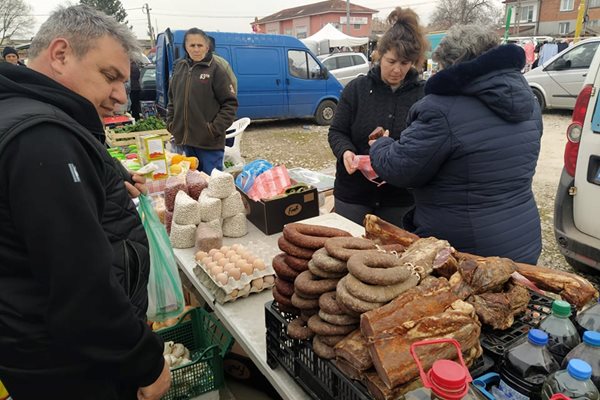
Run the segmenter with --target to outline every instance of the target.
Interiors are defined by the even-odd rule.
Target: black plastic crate
[[[273,301],[270,301],[265,304],[266,341],[267,355],[267,364],[273,369],[280,365],[293,377],[297,378],[297,369],[296,354],[305,344],[301,341],[290,338],[287,334],[287,325],[291,320],[295,318],[292,314],[281,312],[277,307],[277,303]]]
[[[480,338],[481,344],[484,350],[494,361],[498,361],[502,357],[505,350],[518,340],[528,333],[530,329],[539,327],[540,323],[551,314],[551,310],[553,299],[534,292],[530,292],[531,298],[527,309],[523,314],[516,316],[513,325],[509,328],[505,330],[495,330],[488,327],[482,330]]]
[[[333,400],[337,399],[352,400],[369,400],[371,397],[366,387],[362,382],[349,379],[330,361],[321,358],[316,355],[312,349],[312,344],[308,341],[298,354],[298,383],[310,394],[313,399],[322,400]]]

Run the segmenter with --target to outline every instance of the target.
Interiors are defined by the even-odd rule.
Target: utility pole
[[[350,35],[350,0],[346,0],[346,30],[347,30],[346,34]]]
[[[150,39],[152,48],[154,46],[155,42],[154,34],[151,22],[151,18],[150,13],[151,9],[150,9],[148,4],[146,2],[141,9],[147,14],[148,28],[148,32]]]

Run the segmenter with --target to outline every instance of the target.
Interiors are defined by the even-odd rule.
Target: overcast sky
[[[142,10],[142,6],[147,2],[151,9],[150,13],[152,25],[160,32],[166,28],[187,29],[194,26],[205,30],[214,31],[251,32],[250,24],[256,17],[261,18],[272,14],[283,9],[314,3],[320,0],[218,0],[214,1],[198,0],[120,0],[128,14],[128,20],[139,39],[147,37],[147,16]],[[420,16],[423,24],[427,24],[430,16],[435,7],[436,0],[351,0],[351,3],[360,5],[380,11],[378,17],[385,18],[395,6],[407,6],[413,8]],[[39,26],[56,6],[77,3],[77,1],[53,0],[23,0],[33,7],[33,12],[38,23],[35,28],[36,32]],[[500,5],[502,0],[493,0]]]

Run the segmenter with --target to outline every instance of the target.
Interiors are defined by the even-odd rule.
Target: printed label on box
[[[285,211],[284,211],[286,215],[291,217],[292,216],[298,215],[302,210],[302,205],[298,203],[294,203],[286,207]]]

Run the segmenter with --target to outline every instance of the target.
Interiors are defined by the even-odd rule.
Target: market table
[[[224,304],[216,303],[214,296],[197,278],[194,273],[195,261],[195,248],[189,249],[174,249],[178,265],[209,306],[214,310],[215,314],[259,369],[283,398],[293,400],[306,399],[310,398],[284,369],[280,367],[272,369],[268,366],[266,358],[266,332],[264,304],[273,299],[270,289],[232,302]],[[280,253],[276,242],[281,233],[267,236],[248,221],[248,234],[240,239],[224,238],[223,245],[231,245],[238,243],[247,246],[263,258],[265,262],[269,262],[276,254]],[[314,224],[344,229],[356,236],[360,236],[365,232],[363,227],[335,213],[331,213],[301,221],[305,223]]]

